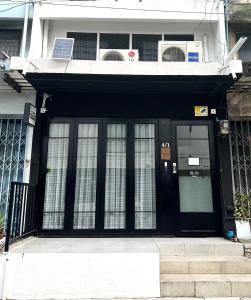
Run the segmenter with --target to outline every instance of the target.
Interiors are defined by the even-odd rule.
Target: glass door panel
[[[69,139],[69,133],[70,125],[61,123],[50,124],[49,133],[47,163],[44,204],[43,219],[42,229],[63,229],[64,227],[65,194],[66,188],[66,180],[68,159]]]
[[[126,229],[126,141],[127,129],[126,124],[107,124],[107,133],[106,160],[105,183],[105,197],[104,220],[104,229]]]
[[[213,213],[213,203],[211,177],[210,156],[209,146],[208,127],[207,125],[179,125],[176,127],[177,131],[178,167],[179,192],[180,198],[180,213]]]
[[[135,154],[135,229],[156,229],[156,189],[155,162],[155,124],[135,124],[134,140]]]
[[[74,214],[73,229],[95,229],[96,198],[97,170],[98,141],[98,124],[78,124],[77,152],[76,173],[75,191]]]

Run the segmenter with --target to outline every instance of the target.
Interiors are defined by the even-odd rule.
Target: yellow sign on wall
[[[197,117],[208,116],[208,106],[195,106],[194,108],[195,116]]]

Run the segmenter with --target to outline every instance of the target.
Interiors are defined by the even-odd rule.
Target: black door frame
[[[159,145],[158,141],[159,131],[158,119],[124,119],[112,118],[113,119],[80,118],[54,117],[47,120],[43,135],[42,148],[40,181],[39,208],[39,233],[47,235],[74,235],[78,236],[97,234],[97,235],[128,234],[138,235],[157,234],[161,234],[161,217],[159,187],[160,183],[159,160]],[[155,123],[155,160],[156,202],[156,229],[134,229],[134,140],[133,125],[140,123]],[[95,229],[73,229],[74,201],[71,200],[75,198],[75,185],[76,175],[77,153],[78,124],[84,123],[95,123],[99,124],[98,140],[97,173],[96,200],[96,204]],[[108,123],[120,123],[127,124],[127,130],[128,130],[126,142],[127,160],[126,164],[127,168],[126,196],[126,229],[104,229],[104,206],[105,184],[106,154],[107,139],[106,138],[106,128]],[[49,133],[49,127],[51,123],[66,123],[70,124],[69,146],[68,155],[68,163],[66,181],[64,225],[63,229],[42,229],[46,176]]]
[[[172,134],[173,148],[172,150],[173,162],[175,162],[177,166],[177,172],[173,177],[175,191],[174,196],[174,214],[177,216],[176,221],[176,228],[175,235],[177,236],[206,235],[218,235],[221,229],[220,226],[220,199],[219,188],[217,179],[216,160],[214,134],[214,128],[212,120],[172,120]],[[177,138],[176,125],[192,125],[196,126],[203,125],[208,125],[209,156],[210,154],[210,171],[212,191],[213,209],[213,215],[212,217],[214,228],[208,230],[186,229],[182,229],[180,224],[180,220],[182,216],[182,213],[180,213],[179,188],[178,171],[178,159]],[[191,221],[202,220],[205,218],[207,213],[191,213]],[[184,212],[183,215],[184,218]]]
[[[176,125],[208,125],[209,133],[209,142],[213,203],[215,213],[217,230],[213,233],[208,232],[209,235],[217,235],[220,231],[220,208],[219,189],[217,179],[213,124],[212,120],[173,120],[165,118],[157,119],[124,119],[112,118],[108,119],[92,118],[72,118],[57,117],[49,119],[45,122],[42,145],[41,166],[39,196],[39,233],[43,235],[65,236],[112,235],[131,235],[135,236],[140,235],[174,235],[178,236],[193,235],[205,235],[205,231],[199,232],[185,232],[180,231],[179,220],[179,197],[178,176],[172,173],[172,163],[177,161],[177,152]],[[152,123],[156,124],[155,131],[156,193],[156,209],[157,229],[151,230],[134,230],[134,193],[135,189],[134,182],[134,140],[133,123]],[[67,172],[67,186],[65,202],[65,226],[63,230],[50,230],[42,229],[44,200],[49,131],[49,125],[52,123],[70,123],[70,128],[68,162],[69,169]],[[99,123],[98,141],[97,174],[95,229],[85,229],[73,230],[73,213],[75,193],[75,187],[77,155],[77,127],[79,123]],[[105,181],[106,157],[106,125],[109,123],[120,123],[127,124],[128,128],[127,141],[127,160],[126,165],[127,169],[126,198],[126,229],[104,229],[104,203]],[[167,162],[167,172],[160,158],[160,148],[163,141],[170,143],[171,153],[171,160]]]

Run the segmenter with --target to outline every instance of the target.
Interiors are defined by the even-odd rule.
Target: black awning
[[[67,74],[45,73],[27,73],[26,78],[38,91],[42,91],[50,93],[55,92],[74,92],[78,93],[91,92],[101,92],[116,93],[120,92],[147,93],[153,93],[186,94],[206,94],[213,95],[219,93],[224,93],[235,83],[231,75],[227,76],[222,75],[204,76],[196,76],[180,75],[176,76],[172,75],[122,75],[106,75],[84,74]]]

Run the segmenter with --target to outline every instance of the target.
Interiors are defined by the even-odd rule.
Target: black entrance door
[[[152,233],[173,234],[216,233],[218,229],[217,208],[217,197],[212,128],[211,123],[206,121],[172,121],[167,119],[153,120],[83,119],[53,119],[49,125],[44,171],[44,181],[43,212],[41,220],[41,230],[45,232],[80,233]]]
[[[219,212],[219,205],[220,201],[217,186],[214,147],[212,122],[208,121],[177,121],[173,123],[172,129],[174,145],[173,172],[173,176],[174,184],[176,188],[175,197],[177,221],[177,230],[179,234],[185,234],[202,233],[207,234],[219,232],[220,227]]]
[[[47,165],[45,171],[45,193],[44,197],[42,225],[41,229],[45,231],[78,232],[111,233],[120,232],[140,232],[158,232],[160,228],[158,188],[159,181],[158,176],[159,172],[158,151],[158,122],[154,120],[92,120],[88,119],[80,120],[55,119],[50,123],[48,136]]]

